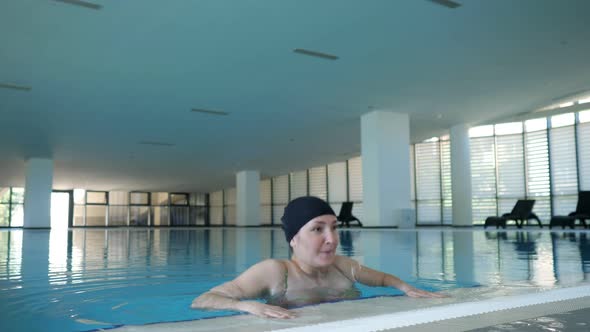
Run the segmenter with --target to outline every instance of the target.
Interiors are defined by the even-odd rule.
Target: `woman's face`
[[[335,254],[339,241],[337,229],[337,218],[333,215],[322,215],[311,220],[303,226],[293,238],[290,243],[297,258],[314,267],[325,267],[331,265],[335,259]]]

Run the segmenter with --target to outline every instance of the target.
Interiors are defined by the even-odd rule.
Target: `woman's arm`
[[[296,316],[293,313],[283,308],[254,301],[241,301],[244,299],[251,299],[258,298],[273,291],[280,283],[284,279],[285,267],[281,262],[274,260],[266,260],[251,267],[235,279],[216,287],[194,299],[191,305],[192,309],[213,309],[234,310],[247,312],[261,317],[270,318],[292,318]]]
[[[338,256],[336,263],[341,271],[348,274],[355,281],[369,286],[378,287],[393,287],[400,290],[410,297],[417,297],[440,298],[446,297],[445,295],[426,291],[418,289],[410,285],[393,275],[372,269],[364,266],[352,259],[342,256]]]

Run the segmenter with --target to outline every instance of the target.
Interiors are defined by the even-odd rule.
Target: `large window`
[[[482,224],[486,217],[510,212],[517,200],[526,198],[536,200],[533,210],[544,223],[548,223],[552,215],[563,215],[575,210],[578,190],[590,190],[590,110],[577,113],[569,113],[519,122],[506,123],[470,128],[470,140],[473,223]],[[411,175],[416,184],[412,189],[412,198],[416,208],[418,224],[436,224],[452,222],[451,210],[450,143],[442,139],[435,138],[413,145],[412,168]]]
[[[207,225],[209,216],[208,195],[199,193],[138,192],[114,191],[107,192],[103,191],[95,191],[80,189],[74,189],[74,212],[73,225],[77,227],[92,226],[108,227],[119,226],[186,226]]]
[[[24,188],[4,187],[0,187],[0,227],[22,227],[24,222]]]
[[[416,178],[412,182],[412,196],[415,192],[415,204],[418,224],[425,225],[433,225],[448,224],[452,223],[452,203],[451,182],[450,159],[450,144],[448,135],[440,138],[432,138],[420,143],[414,145],[413,149],[414,155],[410,158],[412,169],[411,176]]]

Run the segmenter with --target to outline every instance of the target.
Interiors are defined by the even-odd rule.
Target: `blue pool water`
[[[253,264],[265,258],[288,258],[288,248],[281,230],[277,228],[244,229],[240,228],[184,229],[78,229],[62,232],[39,230],[0,230],[0,331],[85,331],[122,325],[189,320],[234,314],[230,312],[189,310],[189,305],[194,297],[216,285],[233,278]],[[547,287],[583,283],[590,274],[590,233],[533,231],[486,232],[478,230],[364,230],[340,230],[340,254],[354,257],[367,266],[394,274],[416,286],[431,290],[441,290],[478,285],[494,286]],[[363,297],[400,294],[397,290],[359,286]]]

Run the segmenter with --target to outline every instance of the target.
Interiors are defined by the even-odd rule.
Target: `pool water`
[[[123,228],[119,229],[76,229],[68,231],[24,230],[0,230],[0,331],[83,331],[116,327],[122,325],[191,320],[237,314],[233,312],[192,310],[188,307],[193,298],[214,286],[231,279],[258,261],[268,258],[288,259],[288,248],[281,230],[277,228],[238,228],[160,229]],[[415,286],[430,290],[444,290],[481,285],[492,287],[552,287],[581,284],[587,280],[590,272],[590,232],[511,231],[455,230],[450,229],[386,230],[340,230],[339,254],[354,257],[366,266],[394,274]],[[401,295],[399,290],[359,286],[364,297]]]

